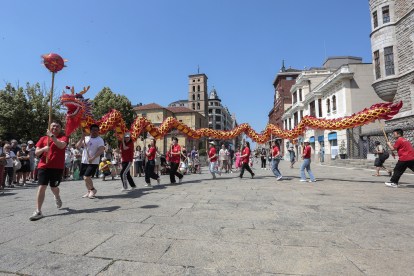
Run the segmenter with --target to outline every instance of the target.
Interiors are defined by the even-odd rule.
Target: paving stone
[[[351,241],[340,234],[332,232],[321,232],[299,231],[276,231],[277,238],[280,240],[281,245],[286,246],[299,246],[322,247],[327,247],[332,246],[336,247],[353,248],[359,248],[356,244]]]
[[[46,259],[51,256],[49,253],[31,249],[24,249],[24,245],[23,247],[18,249],[16,248],[11,248],[4,246],[0,246],[0,271],[4,271],[11,272],[15,273],[19,271],[40,259]]]
[[[181,266],[170,266],[158,264],[146,263],[139,262],[121,261],[116,261],[108,267],[108,269],[98,274],[98,276],[110,276],[129,275],[133,276],[138,275],[165,276],[163,275],[179,276],[183,276],[185,273],[185,268]]]
[[[155,238],[182,239],[194,240],[217,241],[219,240],[221,227],[217,226],[210,227],[206,226],[196,226],[189,224],[180,224],[176,225],[172,224],[173,225],[156,225],[149,230],[149,231],[145,233],[144,237]]]
[[[96,247],[94,250],[87,254],[87,256],[117,259],[145,262],[157,262],[173,242],[171,239],[139,237],[135,236],[119,235],[115,235],[110,239]]]
[[[256,244],[268,244],[281,245],[274,230],[245,229],[225,228],[221,232],[221,237],[220,241],[225,242],[249,243]]]

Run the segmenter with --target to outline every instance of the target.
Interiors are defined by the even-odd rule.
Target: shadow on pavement
[[[67,208],[62,208],[58,210],[65,210],[68,212],[64,213],[60,213],[52,215],[46,216],[45,217],[61,216],[74,214],[89,213],[108,212],[116,211],[117,209],[122,208],[119,206],[114,206],[110,207],[96,208],[88,209],[84,209],[78,210]]]

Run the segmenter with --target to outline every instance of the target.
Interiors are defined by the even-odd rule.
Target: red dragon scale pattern
[[[156,139],[162,139],[172,129],[177,129],[191,139],[199,139],[204,136],[222,140],[227,140],[232,139],[240,135],[244,132],[255,142],[260,144],[264,144],[271,138],[271,134],[277,137],[281,137],[285,139],[294,139],[302,135],[307,128],[333,130],[341,130],[365,125],[379,119],[388,120],[398,113],[402,106],[402,102],[397,104],[387,103],[374,104],[369,108],[347,117],[334,119],[320,119],[310,116],[305,116],[297,126],[292,130],[284,130],[272,124],[268,125],[262,134],[257,133],[246,123],[242,124],[230,131],[221,131],[205,128],[195,130],[171,117],[165,119],[161,125],[157,128],[147,119],[141,117],[136,119],[132,125],[130,130],[128,130],[122,118],[122,114],[116,110],[111,110],[98,121],[95,121],[92,117],[92,109],[88,100],[83,99],[82,94],[86,93],[87,89],[85,89],[79,94],[75,95],[72,87],[72,94],[63,94],[61,98],[62,105],[68,107],[66,129],[66,136],[72,133],[81,125],[89,135],[89,129],[92,124],[97,124],[101,127],[99,134],[102,135],[111,130],[116,130],[117,134],[122,138],[125,132],[130,132],[132,140],[136,141],[141,132],[147,132]]]

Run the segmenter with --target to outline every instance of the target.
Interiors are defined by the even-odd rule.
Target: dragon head
[[[93,109],[90,102],[89,104],[89,99],[84,99],[83,95],[89,90],[90,86],[88,88],[84,88],[84,90],[77,94],[75,94],[73,86],[71,89],[71,94],[63,94],[61,97],[61,104],[67,108],[68,110],[66,114],[67,119],[66,128],[66,134],[69,135],[79,127],[82,119],[84,119],[88,116],[92,117],[92,113]]]

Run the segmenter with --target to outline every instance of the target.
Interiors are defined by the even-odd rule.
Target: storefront
[[[318,140],[319,144],[320,152],[321,159],[320,162],[324,162],[325,149],[324,146],[324,136],[322,135],[323,136],[318,136]]]
[[[335,132],[331,132],[333,133],[328,134],[328,139],[330,147],[331,157],[331,159],[335,159],[335,157],[339,154],[338,152],[337,137],[337,133]]]

